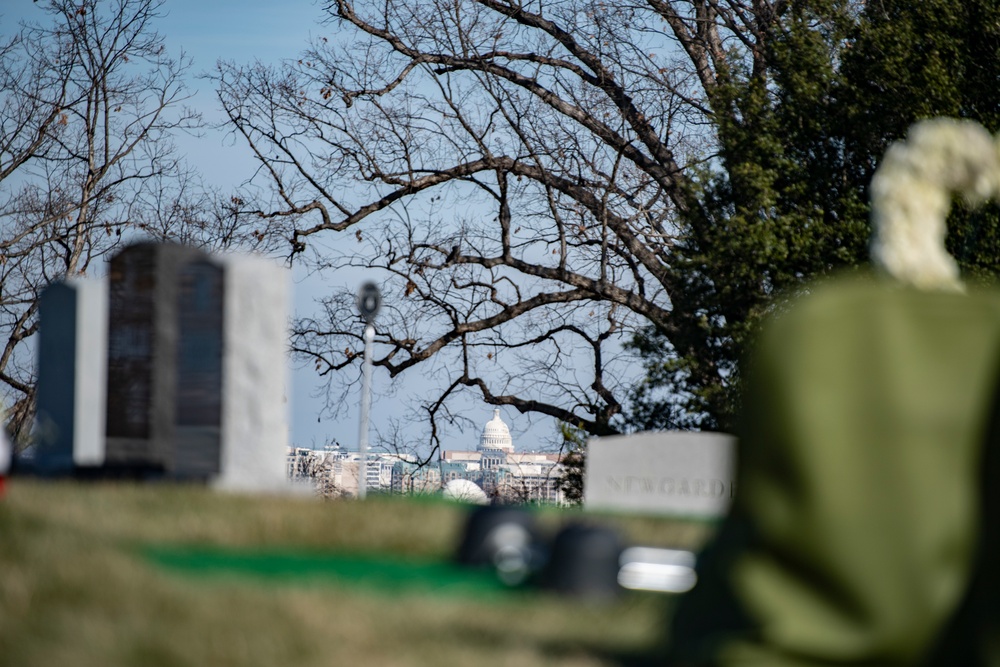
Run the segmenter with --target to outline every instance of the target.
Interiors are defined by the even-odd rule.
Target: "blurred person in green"
[[[997,626],[996,529],[1000,518],[991,484],[1000,478],[1000,396],[1000,291],[965,291],[952,258],[944,252],[944,220],[954,191],[977,199],[1000,194],[1000,160],[993,137],[975,123],[939,120],[920,123],[887,153],[872,185],[873,257],[882,275],[844,277],[814,286],[767,322],[747,368],[737,469],[737,495],[730,515],[699,562],[699,583],[677,606],[671,634],[672,665],[1000,665],[1000,630]]]

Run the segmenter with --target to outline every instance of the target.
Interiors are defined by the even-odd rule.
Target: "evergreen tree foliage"
[[[563,458],[561,462],[562,466],[562,472],[557,481],[558,488],[563,492],[565,500],[570,506],[582,505],[584,496],[586,441],[587,435],[586,431],[567,423],[560,423],[559,428],[563,443],[562,448]]]
[[[867,189],[879,157],[918,119],[939,116],[970,118],[997,132],[1000,108],[996,83],[1000,77],[1000,9],[988,2],[959,3],[944,0],[916,4],[891,0],[867,3],[861,11],[847,2],[794,2],[781,28],[766,41],[765,67],[733,72],[712,98],[720,145],[718,157],[705,168],[696,196],[703,205],[685,215],[686,235],[680,243],[682,261],[671,268],[686,287],[673,296],[674,312],[684,335],[671,334],[672,345],[656,327],[648,327],[631,343],[647,361],[647,380],[633,391],[630,428],[730,428],[736,408],[741,357],[762,316],[781,304],[781,299],[815,277],[867,263],[868,214]],[[967,275],[979,280],[991,279],[1000,267],[999,208],[992,206],[972,212],[957,207],[949,221],[948,245]]]

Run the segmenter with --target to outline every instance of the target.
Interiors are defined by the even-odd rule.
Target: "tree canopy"
[[[997,10],[988,3],[817,0],[698,0],[627,3],[493,0],[419,0],[403,3],[336,0],[325,5],[328,29],[302,55],[279,66],[222,64],[217,73],[218,94],[233,129],[253,150],[261,166],[254,185],[265,187],[241,212],[270,221],[270,231],[286,238],[289,256],[322,269],[357,267],[381,271],[388,315],[378,322],[376,364],[393,376],[416,372],[436,383],[437,392],[420,396],[414,416],[425,421],[433,445],[443,424],[460,419],[464,391],[491,404],[549,415],[592,434],[661,427],[726,428],[731,422],[741,354],[759,319],[786,293],[814,276],[864,262],[868,234],[866,186],[881,152],[917,118],[938,115],[973,117],[996,131]],[[333,406],[354,383],[360,337],[350,293],[325,298],[320,315],[296,323],[292,349],[329,380]],[[996,211],[957,214],[951,241],[965,267],[985,276],[996,270]]]

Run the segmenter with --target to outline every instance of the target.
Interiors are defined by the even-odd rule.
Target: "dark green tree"
[[[940,0],[918,3],[907,3],[894,0],[870,3],[858,23],[850,49],[844,54],[842,71],[845,82],[843,127],[849,160],[860,188],[868,183],[876,162],[892,141],[904,135],[908,126],[922,118],[948,116],[976,120],[995,135],[1000,129],[1000,6],[990,1],[955,2]],[[949,220],[948,250],[956,257],[966,277],[976,281],[992,281],[1000,268],[1000,209],[994,204],[968,211],[957,201]]]
[[[992,3],[959,3],[940,0],[928,3],[870,2],[860,12],[848,4],[831,2],[795,3],[765,45],[767,67],[735,71],[713,100],[713,109],[737,109],[736,113],[717,113],[720,142],[719,158],[699,181],[699,198],[705,205],[684,219],[689,236],[681,242],[676,272],[688,286],[674,300],[675,312],[687,315],[683,335],[668,336],[652,325],[635,337],[632,344],[647,361],[647,380],[634,391],[630,419],[633,428],[694,427],[727,429],[736,410],[741,356],[761,317],[809,279],[867,263],[867,188],[881,155],[918,119],[940,116],[972,118],[996,133],[1000,98],[998,94],[998,8]],[[998,209],[994,205],[971,212],[957,207],[950,218],[948,245],[966,273],[980,280],[993,278],[999,267]],[[678,405],[677,387],[687,387],[684,403]]]
[[[562,440],[562,470],[557,482],[558,487],[563,493],[566,502],[570,505],[582,505],[584,498],[584,487],[587,433],[581,429],[562,422],[559,427]]]
[[[742,353],[759,320],[774,304],[774,300],[816,275],[863,261],[867,235],[866,210],[861,193],[849,176],[837,95],[844,84],[836,56],[843,50],[853,25],[852,8],[843,2],[795,3],[764,43],[764,66],[734,68],[711,99],[714,119],[718,127],[719,153],[697,180],[697,196],[703,205],[684,215],[685,236],[678,243],[678,260],[671,268],[676,280],[686,286],[673,297],[674,313],[680,320],[678,333],[668,337],[663,330],[650,326],[633,339],[633,345],[647,361],[647,379],[633,394],[631,421],[633,428],[730,428]],[[685,390],[679,401],[676,388]]]

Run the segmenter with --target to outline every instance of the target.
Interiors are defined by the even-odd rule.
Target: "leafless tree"
[[[27,23],[0,45],[0,341],[0,381],[11,411],[9,428],[23,434],[33,414],[34,366],[30,340],[37,327],[36,309],[39,291],[52,280],[93,273],[108,253],[136,235],[177,238],[208,245],[224,245],[237,239],[228,211],[234,204],[205,190],[178,157],[171,139],[178,132],[194,132],[202,125],[199,115],[185,106],[187,59],[171,57],[153,26],[163,0],[49,0],[37,3],[38,19]]]
[[[258,184],[269,184],[268,196],[244,207],[287,239],[289,255],[322,271],[362,267],[381,276],[388,312],[377,322],[377,365],[393,377],[417,374],[437,384],[435,393],[421,395],[414,416],[426,420],[429,443],[439,447],[442,427],[462,419],[463,392],[492,404],[548,415],[596,434],[614,433],[636,368],[620,344],[639,326],[653,324],[669,336],[680,316],[697,319],[698,313],[676,313],[673,303],[683,285],[674,268],[679,214],[700,206],[692,193],[693,173],[713,158],[719,114],[739,115],[737,108],[713,94],[734,71],[748,72],[765,67],[763,43],[780,22],[784,0],[646,0],[630,3],[497,0],[327,1],[327,31],[299,58],[279,66],[222,64],[217,73],[218,94],[235,134],[244,139],[259,160]],[[338,406],[357,380],[361,332],[348,291],[325,298],[320,314],[296,323],[293,350],[330,381],[330,406]],[[721,383],[731,369],[716,367],[702,369]]]

